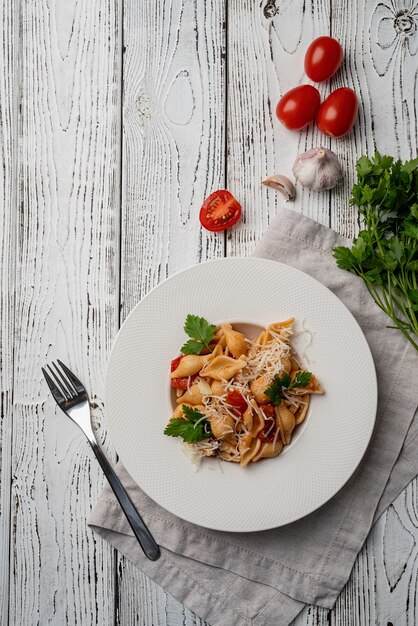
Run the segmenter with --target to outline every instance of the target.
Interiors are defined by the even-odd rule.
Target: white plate
[[[373,431],[377,400],[377,385],[373,360],[364,335],[350,312],[331,291],[303,272],[277,262],[254,258],[229,258],[197,265],[174,275],[153,289],[132,311],[119,332],[111,354],[107,379],[106,407],[111,438],[124,466],[141,488],[158,504],[185,520],[212,529],[237,532],[260,531],[290,523],[317,509],[334,495],[349,479],[363,456]],[[293,316],[312,333],[313,341],[307,352],[309,363],[305,363],[318,377],[326,392],[323,396],[314,396],[307,418],[292,442],[280,456],[252,464],[247,468],[215,459],[204,459],[199,472],[183,453],[180,439],[163,436],[163,430],[173,408],[173,399],[169,384],[169,365],[186,338],[182,327],[187,313],[199,315],[214,323],[229,321],[261,326]],[[303,343],[308,335],[300,335],[297,341]]]

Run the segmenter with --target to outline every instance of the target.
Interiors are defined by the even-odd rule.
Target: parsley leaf
[[[312,374],[310,372],[306,371],[298,371],[295,376],[293,381],[290,384],[288,388],[291,389],[295,387],[306,387],[310,382]]]
[[[216,331],[216,326],[209,324],[204,318],[195,315],[189,314],[186,318],[184,326],[184,330],[191,339],[182,346],[181,351],[184,354],[199,354],[203,348],[208,346]]]
[[[164,430],[164,435],[175,437],[181,437],[185,442],[194,443],[207,439],[212,435],[210,423],[201,412],[193,408],[182,404],[182,409],[185,419],[177,418],[171,419]]]
[[[289,374],[285,373],[281,379],[277,375],[268,388],[264,392],[274,406],[278,406],[281,401],[281,396],[282,388],[288,387],[291,382],[291,378]]]
[[[274,406],[278,406],[281,401],[281,394],[283,389],[286,388],[291,389],[297,387],[306,387],[310,382],[312,374],[307,371],[298,371],[292,382],[291,377],[287,372],[280,379],[277,375],[271,384],[264,392]]]

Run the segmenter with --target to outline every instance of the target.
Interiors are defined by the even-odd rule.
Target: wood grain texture
[[[108,351],[118,327],[118,225],[119,221],[118,164],[120,108],[119,103],[119,4],[112,0],[48,1],[38,0],[20,3],[20,126],[18,243],[14,393],[10,607],[10,625],[57,624],[112,624],[114,613],[114,552],[86,527],[86,517],[97,498],[103,484],[102,473],[81,432],[59,412],[43,381],[40,366],[56,356],[66,360],[93,392],[94,419],[99,438],[107,448],[103,426],[103,380]]]
[[[224,255],[224,234],[211,234],[200,229],[198,217],[202,200],[213,190],[224,186],[225,140],[225,13],[223,0],[208,3],[203,0],[169,0],[164,3],[125,1],[124,9],[123,179],[121,269],[121,311],[123,319],[145,293],[168,275],[178,270],[201,261]],[[119,555],[118,576],[118,623],[122,625],[140,624],[146,626],[153,624],[201,624],[199,620]]]
[[[297,153],[321,144],[336,150],[347,173],[342,188],[319,196],[299,188],[293,208],[351,237],[358,229],[355,213],[347,202],[354,175],[354,160],[362,153],[378,149],[408,158],[417,152],[418,7],[412,0],[260,0],[168,0],[164,3],[124,0],[124,49],[123,77],[121,60],[122,0],[24,0],[20,3],[4,2],[0,60],[6,70],[0,78],[0,108],[2,137],[0,298],[2,307],[0,389],[2,423],[0,519],[0,580],[0,623],[13,625],[76,624],[163,626],[205,626],[203,622],[85,528],[86,513],[97,499],[103,479],[81,434],[58,413],[42,382],[38,365],[64,354],[94,392],[94,419],[100,441],[109,450],[103,419],[103,381],[108,352],[119,322],[119,289],[122,320],[143,294],[169,274],[188,265],[225,254],[249,255],[284,199],[259,183],[273,171],[289,175]],[[376,524],[357,560],[350,579],[332,611],[307,606],[293,626],[415,626],[418,622],[418,483],[414,480]],[[321,94],[343,84],[355,87],[362,102],[358,125],[346,140],[329,140],[312,128],[299,134],[286,131],[274,117],[278,96],[303,81],[303,54],[313,37],[329,32],[339,38],[347,54],[342,69]],[[244,205],[244,221],[225,237],[199,231],[198,212],[203,197],[226,184]],[[121,138],[123,153],[122,206],[118,192]],[[11,553],[9,594],[7,569],[10,520]],[[123,78],[123,138],[119,135]],[[12,345],[14,318],[17,322],[14,355]],[[20,73],[13,71],[19,49]],[[19,129],[19,154],[14,150]],[[12,316],[15,285],[17,306]],[[15,278],[15,235],[17,239]]]
[[[17,185],[18,149],[17,143],[18,121],[18,83],[17,79],[18,59],[18,7],[13,0],[0,4],[0,22],[3,26],[0,35],[0,65],[3,69],[0,76],[0,256],[0,422],[0,552],[0,624],[8,623],[10,563],[9,545],[10,537],[10,494],[11,472],[13,384],[13,367],[15,280]]]

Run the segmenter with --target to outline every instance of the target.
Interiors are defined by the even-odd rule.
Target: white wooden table
[[[103,478],[82,434],[57,411],[42,379],[40,365],[58,355],[76,370],[92,391],[97,436],[113,461],[116,457],[106,436],[106,418],[103,403],[105,370],[109,351],[119,325],[136,302],[156,283],[178,269],[216,256],[249,254],[284,198],[259,183],[273,172],[289,173],[297,152],[323,144],[338,152],[347,175],[340,191],[319,195],[299,190],[293,208],[351,237],[356,231],[356,214],[348,204],[355,160],[362,154],[378,150],[407,158],[417,154],[418,7],[415,0],[165,0],[3,0],[0,54],[1,190],[1,429],[0,624],[14,626],[83,625],[203,626],[202,622],[86,528],[86,519],[102,488]],[[415,480],[378,521],[356,563],[351,578],[332,612],[308,607],[296,621],[297,625],[412,626],[418,622],[417,589],[418,561],[418,484]],[[280,94],[303,80],[303,54],[311,39],[327,32],[340,39],[345,51],[344,64],[331,86],[352,85],[362,102],[357,126],[347,139],[329,141],[314,130],[292,134],[279,124],[273,111]],[[227,186],[246,209],[241,223],[225,235],[199,230],[198,213],[203,198],[215,189]]]

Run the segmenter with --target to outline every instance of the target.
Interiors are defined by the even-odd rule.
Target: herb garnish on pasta
[[[303,369],[291,345],[291,338],[293,334],[294,318],[271,324],[265,328],[257,338],[249,338],[229,323],[216,327],[197,315],[188,315],[184,327],[185,331],[191,339],[181,348],[182,354],[171,361],[171,385],[176,394],[177,406],[163,433],[169,436],[182,438],[198,457],[211,456],[245,466],[249,463],[279,455],[285,445],[289,444],[296,428],[306,417],[312,394],[322,394],[323,390],[314,374]]]
[[[186,405],[182,405],[183,417],[182,419],[176,418],[170,420],[164,431],[164,434],[175,437],[180,437],[187,442],[196,442],[201,441],[210,437],[212,433],[211,432],[210,424],[203,414],[197,410]]]
[[[181,348],[181,352],[184,354],[200,354],[200,353],[204,347],[208,347],[210,342],[211,341],[216,330],[216,325],[211,325],[202,317],[189,314],[186,318],[184,329],[187,335],[191,337]]]

